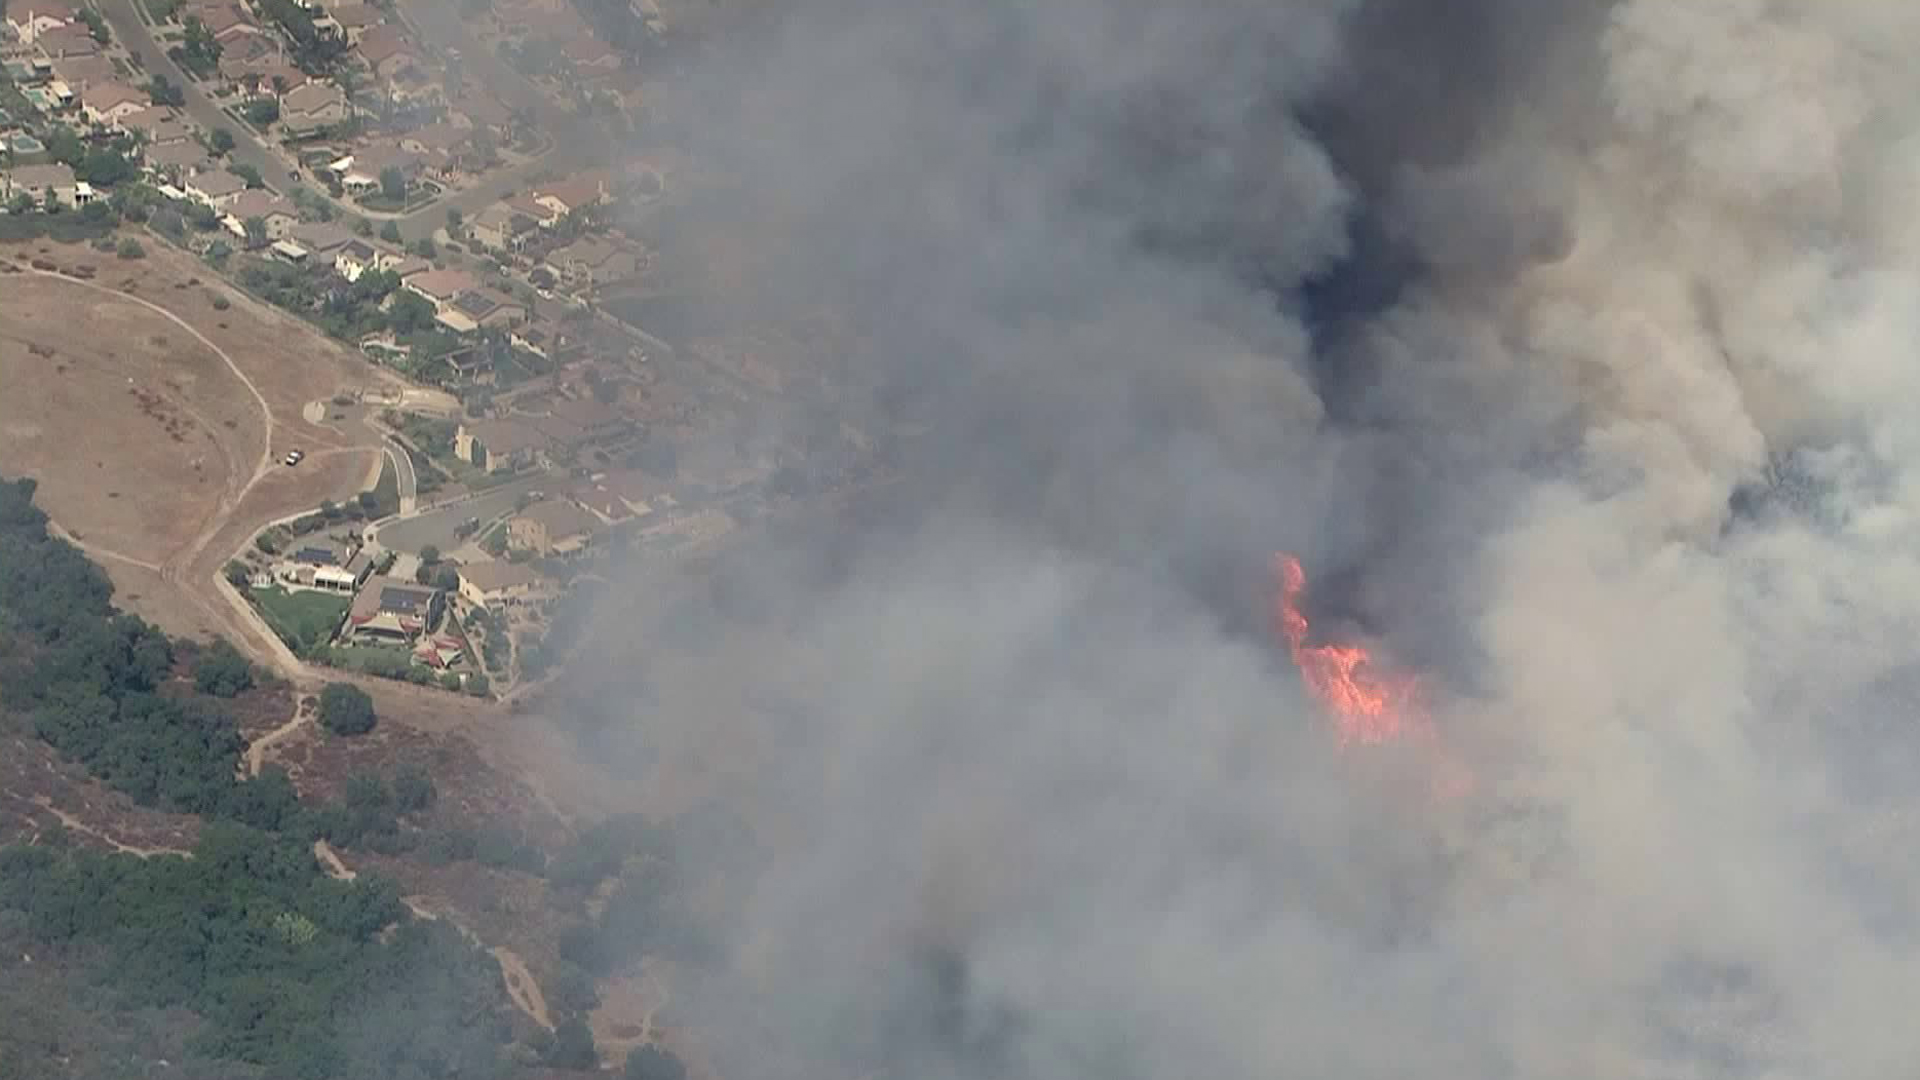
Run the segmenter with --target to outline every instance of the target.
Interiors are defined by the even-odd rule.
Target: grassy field
[[[267,622],[281,638],[297,651],[328,641],[351,605],[350,597],[315,591],[292,591],[276,586],[271,588],[253,590],[252,596]]]

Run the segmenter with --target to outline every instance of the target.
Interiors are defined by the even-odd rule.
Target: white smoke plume
[[[755,725],[723,799],[750,808],[765,841],[718,966],[684,1005],[727,1076],[995,1077],[1890,1078],[1913,1071],[1920,1037],[1903,1012],[1920,987],[1913,687],[1920,409],[1920,10],[1896,0],[1690,0],[1458,5],[1475,47],[1461,50],[1411,3],[1054,0],[1041,4],[798,4],[748,45],[698,63],[683,98],[753,202],[787,225],[768,292],[799,279],[859,308],[873,335],[855,367],[932,427],[883,522],[841,522],[824,545],[772,536],[735,568],[754,612],[710,615],[648,583],[607,610],[649,674],[631,738],[667,753],[716,725]],[[1389,649],[1432,666],[1441,730],[1476,772],[1472,798],[1433,803],[1418,749],[1340,752],[1258,622],[1266,553],[1285,547],[1345,581],[1343,606]],[[1300,290],[1339,266],[1363,217],[1416,269],[1384,310],[1346,313],[1337,347],[1301,322]]]

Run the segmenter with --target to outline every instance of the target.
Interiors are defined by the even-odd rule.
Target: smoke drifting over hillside
[[[884,524],[846,522],[821,546],[774,538],[743,572],[756,614],[687,630],[679,647],[637,630],[656,703],[633,708],[636,739],[666,743],[732,705],[711,683],[722,670],[783,707],[779,746],[737,794],[777,824],[754,892],[729,926],[722,973],[685,1003],[734,1080],[775,1076],[1364,1078],[1891,1077],[1920,1060],[1920,1037],[1902,1013],[1919,988],[1911,642],[1920,583],[1911,519],[1920,498],[1920,224],[1920,10],[1903,0],[1364,3],[1352,0],[903,4],[826,0],[793,5],[756,36],[717,48],[667,102],[784,228],[754,300],[850,303],[869,334],[852,367],[893,410],[932,423]],[[1270,553],[1285,549],[1338,589],[1337,612],[1440,688],[1434,721],[1473,763],[1480,789],[1454,805],[1428,802],[1418,760],[1337,748],[1279,649],[1255,631]],[[1330,278],[1392,274],[1377,309],[1308,310]]]

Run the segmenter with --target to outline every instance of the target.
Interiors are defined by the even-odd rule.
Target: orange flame
[[[1279,587],[1274,614],[1278,632],[1284,637],[1310,694],[1333,714],[1341,743],[1380,744],[1426,726],[1417,678],[1387,670],[1361,645],[1307,645],[1309,624],[1299,605],[1306,588],[1305,574],[1297,557],[1282,552],[1274,557]]]
[[[1297,557],[1279,552],[1273,561],[1278,587],[1273,610],[1276,632],[1286,640],[1293,660],[1310,694],[1333,715],[1340,744],[1382,744],[1405,737],[1419,740],[1430,751],[1433,770],[1430,787],[1436,796],[1449,799],[1469,795],[1476,788],[1472,772],[1440,743],[1421,699],[1421,689],[1418,678],[1391,670],[1376,661],[1363,645],[1307,645],[1309,622],[1299,606],[1306,589],[1305,573]]]

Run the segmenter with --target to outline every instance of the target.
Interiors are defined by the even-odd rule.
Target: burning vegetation
[[[1378,744],[1392,741],[1426,725],[1416,677],[1391,670],[1378,662],[1366,647],[1355,644],[1308,645],[1309,623],[1300,606],[1307,585],[1301,561],[1289,553],[1276,554],[1274,569],[1278,586],[1274,610],[1275,630],[1283,637],[1310,694],[1334,716],[1340,743]]]

